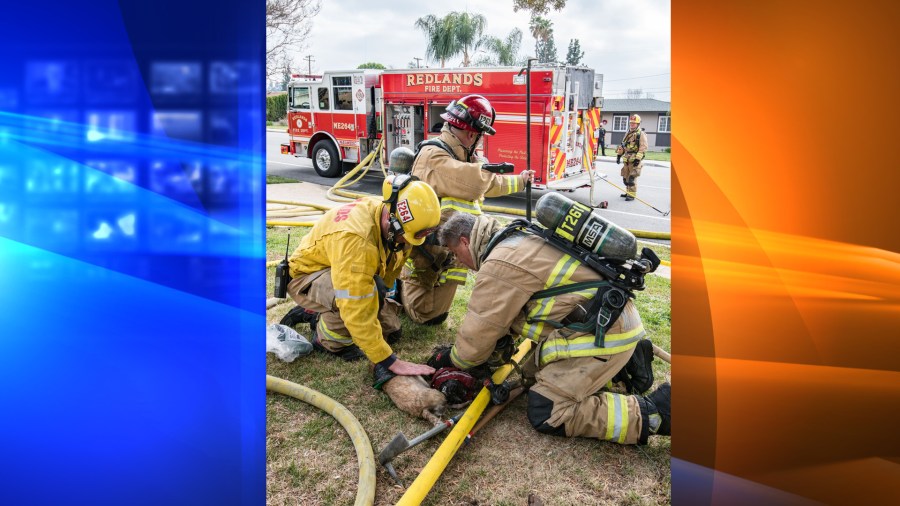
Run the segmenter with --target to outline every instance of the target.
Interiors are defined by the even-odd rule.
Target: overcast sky
[[[501,0],[474,2],[456,2],[453,7],[440,6],[436,2],[401,0],[374,2],[370,0],[323,0],[321,12],[314,18],[310,39],[306,48],[297,52],[302,69],[306,70],[305,56],[313,55],[312,71],[354,69],[361,63],[373,61],[394,68],[405,68],[415,57],[424,58],[427,37],[415,25],[416,19],[429,14],[442,16],[453,10],[482,14],[488,19],[485,33],[504,39],[516,26],[524,32],[519,56],[534,55],[534,40],[528,29],[529,15],[526,11],[513,12],[512,0]],[[552,21],[558,57],[564,61],[570,39],[578,38],[585,54],[583,62],[604,76],[604,98],[625,98],[625,91],[630,88],[641,88],[660,100],[670,101],[671,10],[669,0],[568,0],[562,11],[551,11],[546,17]],[[430,67],[439,67],[441,63],[427,62]],[[446,65],[458,66],[461,58]]]

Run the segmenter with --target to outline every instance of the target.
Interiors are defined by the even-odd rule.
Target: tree
[[[361,69],[386,69],[386,67],[382,64],[375,62],[369,62],[361,64],[356,68]]]
[[[435,61],[439,61],[442,68],[445,67],[445,61],[459,53],[458,48],[455,43],[450,23],[449,15],[442,18],[429,14],[416,20],[415,26],[424,32],[428,40],[425,53],[426,58]]]
[[[566,60],[569,65],[578,65],[581,61],[584,55],[584,51],[581,50],[580,46],[580,42],[577,38],[575,39],[570,39]]]
[[[318,14],[321,6],[321,0],[266,0],[266,76],[267,80],[277,79],[293,61],[293,53],[303,48],[310,32],[312,18]]]
[[[487,36],[483,45],[494,57],[486,56],[482,57],[475,65],[489,65],[512,66],[518,65],[521,61],[518,55],[521,45],[523,34],[518,28],[514,28],[507,36],[504,40],[491,36]]]
[[[425,56],[432,61],[439,61],[442,68],[446,66],[446,60],[463,53],[462,67],[472,65],[471,54],[475,53],[484,42],[483,32],[486,25],[486,19],[483,15],[456,12],[452,12],[441,18],[431,15],[417,19],[415,26],[424,32],[428,39]]]
[[[525,10],[530,11],[534,15],[546,14],[551,6],[557,12],[566,6],[566,0],[514,0],[513,4],[514,11]]]
[[[470,47],[473,53],[479,49],[484,43],[483,32],[487,22],[485,15],[453,12],[447,15],[454,17],[451,23],[455,37],[463,55],[462,66],[466,67],[472,64],[469,53]]]
[[[546,63],[550,63],[558,61],[556,48],[553,38],[553,33],[552,22],[548,19],[538,16],[532,16],[529,26],[532,34],[536,40],[535,47],[536,56],[539,62]]]

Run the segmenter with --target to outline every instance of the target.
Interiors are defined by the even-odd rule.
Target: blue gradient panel
[[[0,450],[0,504],[153,504],[265,504],[264,346],[264,135],[263,108],[264,3],[236,1],[97,1],[6,3],[0,21],[0,335]]]

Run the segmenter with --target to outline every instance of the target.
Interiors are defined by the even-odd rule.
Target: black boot
[[[631,201],[635,200],[634,196],[630,195],[626,195],[625,197],[625,201]]]
[[[338,357],[345,361],[354,361],[365,357],[365,355],[358,346],[354,345],[347,346],[336,352],[330,350],[322,346],[314,329],[311,340],[315,351]]]
[[[639,439],[638,444],[646,444],[650,434],[663,435],[671,435],[671,385],[667,382],[661,385],[652,393],[647,396],[637,397],[640,408],[642,419],[642,427]]]
[[[620,197],[628,197],[628,194],[626,193],[622,193],[624,194],[620,194]]]
[[[299,306],[296,306],[287,313],[284,316],[279,323],[294,328],[297,323],[307,323],[314,329],[319,313],[309,310]]]

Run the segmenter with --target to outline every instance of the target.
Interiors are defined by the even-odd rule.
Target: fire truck
[[[344,166],[358,163],[384,140],[382,160],[386,165],[390,151],[398,147],[414,149],[420,142],[439,135],[443,122],[440,116],[451,101],[470,94],[478,94],[487,98],[496,110],[495,136],[484,136],[480,153],[492,162],[512,162],[517,174],[526,168],[526,80],[528,73],[519,68],[501,67],[470,67],[459,69],[426,69],[329,71],[320,76],[297,76],[289,82],[288,126],[289,142],[282,145],[282,153],[311,158],[316,172],[323,177],[337,177],[343,173]],[[594,160],[600,118],[602,76],[583,66],[548,65],[531,67],[531,164],[535,172],[534,188],[570,190],[591,184],[590,170]]]

